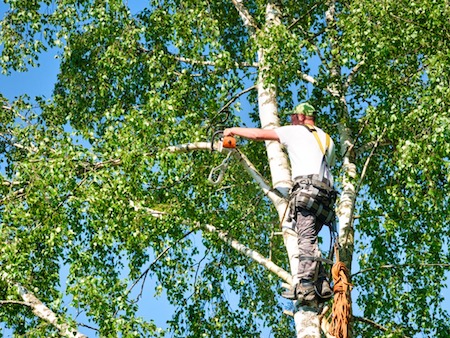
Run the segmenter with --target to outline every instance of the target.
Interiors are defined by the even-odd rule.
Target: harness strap
[[[302,203],[299,205],[303,206],[309,210],[313,210],[316,215],[325,218],[323,221],[324,224],[329,224],[332,220],[334,218],[334,214],[325,210],[324,212],[323,206],[322,204],[317,202],[314,198],[300,195],[296,199],[297,202]]]
[[[299,259],[299,261],[304,261],[308,260],[313,261],[318,261],[323,262],[327,264],[332,265],[334,262],[332,260],[320,257],[310,256],[300,256]]]
[[[331,140],[329,134],[325,133],[326,137],[326,148],[324,149],[323,145],[316,130],[314,126],[307,124],[302,125],[307,128],[314,136],[316,140],[323,155],[320,171],[319,175],[321,179],[324,177],[325,171],[328,165],[327,164],[326,153],[329,147]]]
[[[323,155],[325,155],[330,145],[331,139],[329,135],[330,134],[325,133],[326,137],[326,148],[324,149],[323,145],[318,135],[317,131],[314,126],[306,124],[302,126],[304,126],[313,134],[316,139],[319,146]]]
[[[299,176],[294,178],[294,185],[291,191],[295,191],[297,188],[302,187],[306,187],[312,185],[318,188],[328,191],[332,190],[331,184],[329,180],[323,177],[320,180],[320,176],[316,174],[311,174],[313,175]]]

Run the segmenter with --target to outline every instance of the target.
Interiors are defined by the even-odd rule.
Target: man
[[[334,219],[333,207],[335,196],[333,185],[333,178],[329,169],[334,163],[334,143],[324,131],[315,126],[315,108],[308,103],[302,103],[297,106],[291,117],[291,126],[285,126],[270,130],[255,128],[243,128],[235,127],[224,130],[224,136],[239,136],[254,140],[274,140],[282,143],[287,149],[291,165],[292,177],[294,184],[291,194],[290,211],[298,237],[299,257],[299,262],[297,279],[299,282],[291,289],[283,292],[282,296],[289,299],[298,300],[303,305],[315,300],[323,301],[331,297],[333,293],[327,280],[325,271],[322,265],[318,245],[318,234],[324,224],[330,224]],[[311,209],[310,205],[314,205],[315,209]],[[319,208],[322,214],[318,213]]]

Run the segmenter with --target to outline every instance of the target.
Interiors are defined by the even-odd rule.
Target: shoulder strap
[[[326,148],[324,149],[319,137],[317,131],[314,126],[306,124],[302,126],[304,126],[313,134],[317,141],[323,155],[325,155],[330,145],[330,138],[329,134],[325,133],[326,137]]]
[[[328,165],[326,157],[326,152],[328,149],[330,145],[330,138],[329,134],[325,133],[326,137],[326,148],[324,149],[321,141],[317,132],[317,131],[314,126],[306,124],[302,125],[307,128],[313,134],[316,139],[319,146],[323,155],[319,176],[320,180],[324,179],[325,172],[328,167]]]

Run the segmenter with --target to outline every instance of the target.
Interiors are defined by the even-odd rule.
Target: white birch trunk
[[[342,125],[339,125],[339,129],[341,140],[341,153],[346,155],[343,158],[343,168],[342,191],[337,210],[337,214],[339,221],[339,243],[341,247],[339,252],[341,261],[345,263],[351,275],[351,267],[354,244],[354,231],[352,221],[352,216],[356,195],[355,186],[353,181],[356,176],[356,166],[353,161],[354,156],[353,145],[348,128]]]
[[[266,142],[267,154],[271,171],[273,187],[280,191],[286,198],[289,190],[292,185],[289,163],[281,145],[277,142]],[[279,126],[279,120],[277,114],[276,94],[274,90],[264,86],[264,79],[260,75],[260,81],[258,85],[258,98],[261,123],[262,127],[268,129]],[[320,323],[317,309],[309,307],[300,307],[294,314],[294,318],[297,338],[321,338]],[[294,284],[298,282],[297,272],[299,260],[298,261],[299,253],[296,233],[288,228],[283,228],[283,234],[284,242],[287,252]],[[283,225],[289,227],[285,220],[286,217],[287,201],[276,206],[280,221],[283,220]],[[259,55],[260,61],[263,61],[264,53],[260,51]]]
[[[258,99],[261,127],[265,129],[271,129],[279,126],[278,110],[276,94],[276,89],[265,81],[265,73],[270,70],[266,68],[264,57],[265,51],[261,48],[258,54],[260,67],[259,76],[257,87],[258,91]],[[266,141],[266,146],[267,152],[272,178],[272,184],[274,188],[280,191],[283,195],[287,197],[289,190],[292,185],[290,168],[287,156],[283,151],[281,144],[277,142]],[[294,317],[297,338],[321,338],[320,324],[317,309],[306,307],[301,307],[294,313]],[[283,237],[287,252],[294,284],[298,282],[297,274],[299,253],[298,251],[297,236],[295,232],[286,228],[283,232]],[[266,10],[266,19],[267,27],[281,23],[279,19],[281,14],[276,1],[269,1]],[[284,220],[286,215],[287,203],[285,202],[276,206],[280,221],[283,220],[284,225],[290,226]]]
[[[270,71],[265,63],[265,55],[268,51],[260,48],[258,52],[259,75],[257,85],[259,110],[261,126],[264,129],[272,129],[279,126],[278,110],[277,101],[276,88],[267,83],[265,75]],[[272,178],[272,184],[273,188],[278,190],[283,196],[287,197],[289,190],[292,185],[290,168],[287,156],[283,151],[282,147],[278,142],[268,141],[266,145],[267,154]],[[289,226],[285,220],[288,200],[277,200],[274,204],[278,213],[280,221],[287,227],[283,229],[283,237],[287,252],[294,285],[298,280],[297,274],[299,253],[298,251],[297,236],[295,232],[286,228]],[[321,338],[319,315],[317,309],[302,307],[295,312],[294,317],[296,328],[296,336],[299,338]],[[246,7],[243,0],[231,0],[251,35],[256,38],[256,33],[258,30],[258,26]],[[278,0],[269,0],[266,9],[266,27],[270,28],[275,25],[279,25],[281,16]],[[308,76],[304,75],[308,81],[312,81]]]
[[[294,315],[295,324],[296,330],[296,338],[321,338],[320,325],[320,320],[316,309],[310,308],[304,308],[303,310],[297,311]]]

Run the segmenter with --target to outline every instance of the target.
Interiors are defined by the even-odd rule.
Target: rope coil
[[[334,283],[333,292],[334,290],[334,300],[332,308],[332,318],[330,332],[335,338],[349,338],[349,323],[351,315],[350,293],[352,285],[349,281],[349,271],[345,264],[339,260],[339,256],[337,247],[335,247],[336,257],[336,262],[332,268],[332,275]]]

